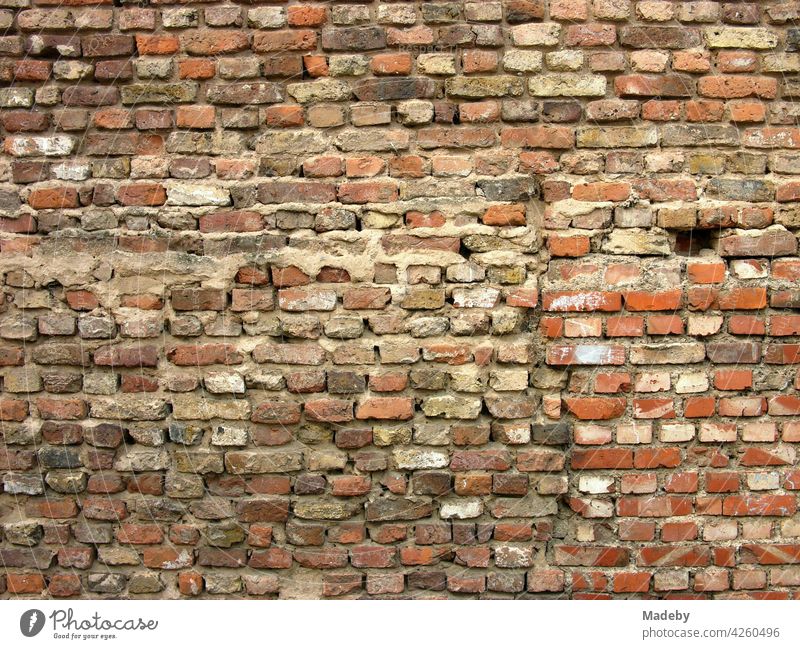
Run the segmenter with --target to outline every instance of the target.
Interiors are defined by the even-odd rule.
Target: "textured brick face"
[[[794,598],[800,586],[797,445],[800,441],[800,257],[799,109],[800,9],[796,4],[596,0],[222,4],[160,1],[149,6],[0,0],[0,267],[3,297],[0,319],[0,593],[4,597],[609,597]]]

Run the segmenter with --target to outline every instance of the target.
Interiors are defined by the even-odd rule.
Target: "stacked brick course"
[[[794,598],[800,591],[799,445],[800,441],[800,261],[797,238],[800,227],[800,27],[800,3],[589,0],[435,2],[226,3],[156,0],[141,5],[85,0],[0,0],[0,122],[4,141],[0,167],[0,375],[0,591],[3,597],[309,597]]]

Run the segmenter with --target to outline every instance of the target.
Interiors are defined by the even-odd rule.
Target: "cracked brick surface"
[[[795,598],[800,586],[797,445],[800,441],[800,261],[796,236],[800,227],[800,76],[800,3],[594,0],[506,0],[502,2],[147,2],[0,0],[0,290],[0,596],[76,598]]]

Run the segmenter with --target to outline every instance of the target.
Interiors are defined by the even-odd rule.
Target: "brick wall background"
[[[800,584],[797,447],[800,437],[798,200],[800,164],[800,38],[798,2],[680,2],[609,0],[442,2],[221,3],[0,0],[0,121],[4,145],[0,166],[0,271],[2,275],[0,430],[0,590],[4,597],[767,597],[794,598]]]

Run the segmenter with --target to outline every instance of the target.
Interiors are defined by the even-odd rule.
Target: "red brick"
[[[792,495],[760,495],[750,494],[746,495],[726,496],[723,503],[723,514],[731,516],[792,516],[797,510],[797,498]]]
[[[752,387],[752,370],[716,370],[714,377],[714,387],[720,390],[744,390]]]
[[[514,204],[510,205],[499,205],[491,206],[487,209],[482,218],[483,223],[487,225],[512,226],[521,226],[526,225],[525,206],[521,204]]]
[[[41,595],[45,588],[45,580],[43,575],[39,574],[24,574],[8,573],[6,576],[6,588],[10,594],[26,594]]]
[[[706,547],[689,547],[678,545],[671,546],[644,548],[639,552],[639,563],[644,566],[673,567],[700,567],[709,565],[711,561],[711,551]]]
[[[633,468],[633,452],[625,449],[593,449],[591,450],[577,450],[572,452],[572,469],[628,469]]]
[[[177,36],[162,34],[136,34],[136,48],[139,55],[154,55],[159,56],[173,54],[177,53],[180,48],[180,42]]]
[[[745,76],[719,76],[702,77],[698,81],[697,89],[700,95],[708,97],[733,98],[748,97],[752,96],[764,98],[775,98],[777,90],[777,80],[773,78]]]
[[[645,593],[649,591],[652,573],[646,572],[620,572],[613,575],[613,591],[616,593]]]
[[[542,308],[546,311],[572,312],[607,311],[619,311],[622,307],[622,297],[621,293],[592,291],[585,292],[575,291],[567,291],[559,292],[545,291],[542,295]]]
[[[681,289],[676,289],[671,291],[663,292],[629,291],[624,296],[626,309],[633,311],[673,311],[680,308],[682,300],[682,293]]]
[[[580,235],[570,235],[566,236],[554,235],[550,235],[547,240],[547,246],[551,255],[558,257],[580,257],[589,254],[591,242],[588,236]]]
[[[80,576],[76,574],[73,575],[61,574],[52,576],[48,585],[48,593],[54,597],[72,597],[80,594],[82,589]]]
[[[179,62],[179,75],[181,79],[191,79],[200,80],[213,78],[216,72],[216,65],[214,61],[209,59],[195,58],[184,59]]]
[[[732,289],[721,292],[718,299],[719,308],[723,310],[752,310],[764,308],[767,304],[767,292],[766,288],[756,287],[746,288]]]
[[[631,187],[628,183],[620,182],[598,182],[578,185],[573,187],[572,195],[575,200],[600,202],[609,201],[613,202],[624,201],[630,196]]]
[[[410,398],[390,397],[374,397],[363,401],[356,406],[356,419],[371,419],[404,420],[413,418],[414,408],[413,402]]]
[[[218,364],[229,365],[234,365],[242,362],[242,357],[233,345],[215,344],[201,345],[178,345],[167,352],[167,358],[176,365],[187,366],[201,366]]]
[[[244,211],[232,211],[228,212],[219,212],[201,216],[199,220],[199,227],[201,232],[252,232],[261,230],[263,226],[262,216],[258,212]]]
[[[288,25],[295,27],[307,27],[320,26],[326,22],[326,8],[323,6],[301,5],[297,5],[288,7]]]
[[[121,186],[117,193],[117,199],[122,205],[131,206],[157,206],[166,203],[166,191],[163,185],[142,183],[141,184]]]
[[[302,126],[305,120],[302,107],[298,106],[290,106],[270,106],[265,109],[265,118],[267,126],[280,127],[289,127]]]
[[[625,399],[615,398],[587,397],[575,397],[563,399],[567,409],[579,419],[585,420],[600,419],[614,419],[620,417],[625,411],[626,403]]]
[[[399,53],[395,54],[378,54],[373,57],[371,61],[371,68],[373,72],[378,75],[407,75],[411,73],[413,59],[411,55],[407,53]]]
[[[304,408],[305,415],[307,420],[314,421],[341,423],[353,420],[352,407],[352,402],[338,399],[319,399],[306,402]]]
[[[257,53],[268,52],[299,51],[312,51],[316,48],[317,42],[317,36],[315,31],[306,29],[298,29],[296,30],[280,30],[274,31],[256,32],[253,37],[252,50]]]
[[[60,188],[39,189],[32,191],[28,198],[28,204],[35,210],[48,209],[77,208],[79,204],[77,189],[66,187],[58,187]],[[28,229],[28,231],[36,232],[35,224],[32,230]]]

